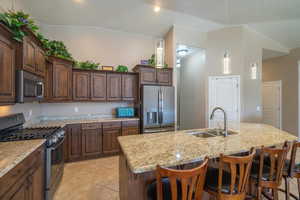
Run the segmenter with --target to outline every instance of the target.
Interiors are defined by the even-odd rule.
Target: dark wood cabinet
[[[46,82],[46,91],[47,89],[46,101],[53,102],[62,102],[71,101],[72,99],[72,70],[73,62],[66,60],[58,58],[53,57],[49,57],[47,64],[47,70],[46,75],[47,73]]]
[[[156,84],[156,68],[147,66],[136,66],[134,70],[138,72],[139,72],[140,78],[140,84]]]
[[[104,101],[106,100],[107,88],[106,77],[106,73],[98,72],[92,72],[91,75],[91,100],[96,101]]]
[[[23,42],[24,53],[23,58],[24,62],[23,69],[29,72],[35,73],[36,68],[35,63],[35,58],[36,46],[32,40],[28,37],[24,37]]]
[[[122,75],[117,73],[108,73],[107,76],[107,100],[110,101],[121,101],[122,99]]]
[[[89,156],[100,155],[102,152],[102,127],[100,123],[92,123],[90,124],[82,124],[82,142],[83,156]]]
[[[127,101],[135,101],[137,100],[138,90],[138,78],[136,74],[122,74],[122,100]]]
[[[9,104],[11,104],[15,102],[15,46],[14,42],[11,38],[12,34],[7,28],[0,24],[0,105]]]
[[[136,120],[132,121],[123,121],[122,124],[122,136],[135,135],[140,134],[139,127],[139,120]]]
[[[36,74],[37,74],[44,77],[46,72],[46,62],[44,50],[37,46],[36,47],[35,55],[36,69]]]
[[[120,151],[119,143],[118,142],[117,137],[121,136],[122,134],[121,123],[119,122],[114,122],[112,123],[103,123],[103,152],[106,153],[116,153]]]
[[[45,76],[46,68],[46,61],[45,52],[42,46],[42,44],[40,40],[29,30],[25,28],[24,27],[24,31],[25,31],[27,35],[23,38],[23,42],[19,42],[17,43],[16,54],[16,64],[18,68],[18,69],[27,71],[37,75],[40,76],[44,77]]]
[[[172,85],[172,75],[173,71],[169,69],[157,69],[157,83],[160,85],[165,85],[167,86]]]
[[[115,122],[91,123],[75,124],[71,124],[66,126],[66,132],[67,130],[66,138],[64,146],[67,151],[65,158],[65,160],[70,162],[75,161],[87,159],[95,158],[103,156],[115,155],[120,151],[120,147],[117,138],[120,136],[132,135],[139,134],[139,120],[129,120],[131,121]]]
[[[90,80],[90,72],[76,71],[73,70],[73,100],[81,101],[82,100],[89,100],[90,98],[90,85],[91,87]]]
[[[8,172],[2,177],[0,179],[0,200],[42,200],[45,198],[45,174],[44,167],[45,163],[44,156],[45,152],[44,150],[44,146],[41,146],[27,157],[20,163],[15,167]]]
[[[137,65],[134,69],[134,71],[139,73],[140,82],[139,80],[140,85],[159,85],[172,86],[173,76],[173,69],[171,68],[157,68],[150,66],[141,65]]]
[[[69,161],[76,160],[80,159],[82,156],[82,138],[81,125],[79,124],[71,124],[73,125],[68,125],[67,127],[68,149],[68,159]]]

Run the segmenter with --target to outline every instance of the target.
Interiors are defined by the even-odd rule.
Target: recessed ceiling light
[[[159,7],[161,6],[154,6],[154,10],[155,12],[159,12],[161,8]]]
[[[85,1],[83,0],[73,0],[74,2],[79,3],[83,3]]]

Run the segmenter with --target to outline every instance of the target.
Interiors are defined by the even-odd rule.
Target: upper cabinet
[[[90,98],[90,74],[89,72],[75,71],[73,69],[73,100],[89,100]]]
[[[12,35],[10,31],[4,26],[0,24],[0,105],[9,104],[11,104],[15,102],[15,44],[13,40],[11,39]]]
[[[127,101],[135,101],[137,99],[138,93],[138,78],[136,74],[122,74],[122,100]]]
[[[122,99],[122,75],[117,73],[108,73],[107,76],[107,100],[112,101],[121,101]]]
[[[47,66],[46,79],[46,101],[55,101],[53,102],[60,101],[68,101],[72,100],[72,70],[73,62],[66,60],[58,58],[53,57],[49,57]]]
[[[19,69],[21,69],[35,74],[43,77],[45,76],[46,68],[46,60],[44,51],[41,43],[33,33],[29,31],[25,31],[27,32],[27,36],[24,37],[22,43],[17,43],[17,48],[16,63]]]
[[[140,80],[140,84],[149,85],[160,85],[171,86],[172,84],[172,79],[173,69],[171,68],[156,68],[151,66],[143,65],[137,65],[133,70],[139,73]]]
[[[157,83],[160,85],[172,85],[172,73],[173,73],[172,69],[166,68],[168,69],[165,68],[161,69],[157,69]]]
[[[104,72],[92,72],[91,75],[91,100],[96,101],[106,101],[107,93],[107,89],[106,91],[107,86],[106,79],[106,73]]]
[[[136,73],[129,73],[107,72],[105,71],[91,70],[73,69],[73,100],[76,101],[136,101],[138,96],[137,94],[138,90],[138,77]]]

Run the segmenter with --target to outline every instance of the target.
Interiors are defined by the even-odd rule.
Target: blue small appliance
[[[135,109],[132,107],[118,107],[116,110],[117,119],[118,118],[130,118],[135,116]]]

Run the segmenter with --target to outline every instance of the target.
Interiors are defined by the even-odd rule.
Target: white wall
[[[190,74],[186,76],[185,81],[190,82],[189,89],[191,94],[194,94],[195,98],[201,98],[202,100],[201,104],[195,105],[191,102],[186,104],[191,109],[185,108],[193,112],[192,109],[201,110],[201,115],[199,123],[199,129],[201,124],[205,120],[205,126],[207,126],[208,120],[208,79],[209,76],[223,76],[223,56],[226,51],[230,52],[231,64],[231,75],[239,75],[241,78],[241,121],[252,122],[260,122],[262,118],[262,114],[261,110],[257,110],[257,107],[261,108],[261,72],[262,50],[264,42],[261,43],[261,37],[256,37],[255,34],[248,32],[244,27],[240,26],[241,27],[233,27],[225,28],[209,32],[205,34],[199,34],[199,37],[194,37],[195,35],[189,39],[188,35],[181,31],[175,33],[176,43],[185,44],[192,44],[203,49],[205,49],[206,55],[205,63],[200,67],[202,68],[195,69],[195,74]],[[252,63],[258,63],[258,79],[252,81],[250,74],[250,68]],[[202,87],[204,84],[204,88],[200,89],[201,86],[193,86],[193,81],[198,84],[194,79],[186,81],[187,77],[198,77],[202,81]],[[186,115],[186,121],[195,121],[193,113],[192,115]],[[191,124],[189,125],[192,127],[195,125]],[[203,111],[203,106],[206,109]]]
[[[205,113],[205,94],[205,76],[205,51],[200,49],[182,59],[181,58],[180,77],[180,86],[179,90],[180,100],[180,129],[205,128],[206,126],[205,122],[205,118],[203,117],[203,113]]]
[[[41,25],[41,32],[45,34],[48,38],[63,41],[66,45],[75,59],[82,60],[92,60],[107,66],[126,65],[131,68],[140,63],[140,59],[148,59],[155,51],[155,40],[158,39],[142,35],[111,30],[97,27],[75,26],[63,26]]]
[[[109,102],[105,103],[87,103],[84,102],[80,103],[55,103],[41,104],[41,111],[40,115],[42,116],[46,116],[71,117],[82,115],[100,115],[107,116],[107,117],[115,115],[115,108],[120,107],[132,106],[132,104],[124,102],[122,103],[118,102],[114,103]]]

